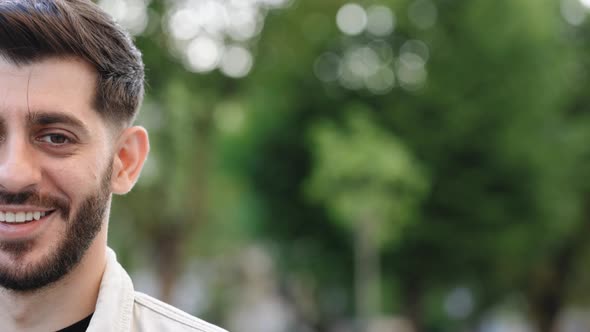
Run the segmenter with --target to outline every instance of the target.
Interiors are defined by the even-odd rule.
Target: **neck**
[[[0,324],[3,330],[28,332],[45,331],[55,331],[68,326],[86,317],[94,312],[97,297],[102,276],[106,263],[106,232],[101,231],[85,254],[80,263],[63,278],[47,287],[30,293],[16,292],[0,288]]]

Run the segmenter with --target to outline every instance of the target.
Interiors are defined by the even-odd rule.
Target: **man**
[[[143,96],[144,71],[141,55],[125,32],[89,0],[0,0],[0,331],[89,331],[183,331],[222,332],[222,330],[141,293],[134,292],[132,282],[106,244],[108,218],[112,193],[124,194],[131,190],[139,175],[149,150],[148,136],[144,128],[131,126]]]

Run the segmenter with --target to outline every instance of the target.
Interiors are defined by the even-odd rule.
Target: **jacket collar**
[[[133,305],[134,301],[134,289],[131,279],[127,273],[117,261],[115,252],[111,249],[107,247],[107,261],[104,273],[101,282],[97,301],[94,314],[87,330],[88,332],[127,331],[131,331]]]

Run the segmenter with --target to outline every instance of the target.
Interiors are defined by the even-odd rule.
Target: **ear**
[[[111,179],[111,189],[114,194],[125,194],[132,189],[139,177],[142,168],[149,152],[149,141],[147,132],[143,127],[135,126],[126,129],[122,133],[117,142],[114,157],[112,174]]]

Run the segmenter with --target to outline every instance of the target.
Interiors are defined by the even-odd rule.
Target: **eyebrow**
[[[65,113],[57,112],[32,112],[27,115],[27,123],[31,126],[43,126],[55,124],[64,124],[73,127],[78,130],[84,135],[89,135],[89,131],[82,121]]]

